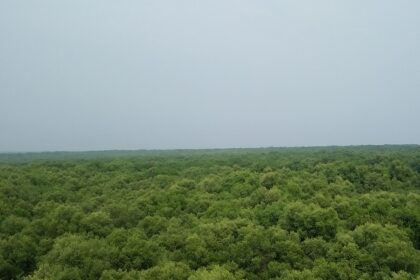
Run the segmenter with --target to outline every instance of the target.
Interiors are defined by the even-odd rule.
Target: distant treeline
[[[9,162],[47,161],[78,160],[111,159],[129,157],[129,158],[145,156],[180,156],[203,155],[208,154],[212,155],[217,154],[226,154],[230,155],[234,154],[263,153],[285,153],[289,154],[294,153],[298,154],[303,153],[327,153],[334,152],[353,153],[369,151],[374,152],[409,152],[414,149],[420,149],[420,145],[375,145],[353,146],[331,146],[309,147],[276,147],[254,148],[237,148],[215,149],[198,149],[154,150],[115,150],[93,151],[79,151],[69,152],[63,151],[41,152],[18,152],[0,153],[0,162]]]

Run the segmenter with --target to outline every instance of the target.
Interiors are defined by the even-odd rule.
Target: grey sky
[[[112,0],[32,1],[0,1],[0,151],[85,150],[112,149],[195,148],[408,143],[420,143],[420,1],[371,0],[323,1],[282,1],[216,0],[206,1]]]

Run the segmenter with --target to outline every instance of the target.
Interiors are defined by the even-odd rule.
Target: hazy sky
[[[166,1],[112,0],[32,1],[0,1],[0,151],[201,148],[406,143],[420,143],[420,1],[390,0],[306,1],[256,0]]]

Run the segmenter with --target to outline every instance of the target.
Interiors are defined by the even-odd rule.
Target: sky
[[[329,1],[297,0],[213,0],[209,1],[187,0],[112,0],[32,1],[0,1],[0,152],[130,149],[159,149],[347,145],[374,144],[420,144],[420,1],[368,0]]]

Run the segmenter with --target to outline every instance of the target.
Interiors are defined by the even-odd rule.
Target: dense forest
[[[263,279],[420,279],[420,146],[381,146],[302,148],[284,148],[184,151],[153,151],[72,153],[0,154],[0,279],[24,279],[28,280],[51,279],[100,279],[104,280],[119,279],[208,280]]]

